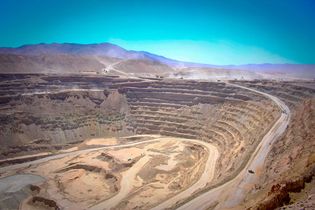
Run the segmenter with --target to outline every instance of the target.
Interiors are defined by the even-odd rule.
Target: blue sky
[[[101,0],[0,0],[0,46],[6,47],[10,46],[15,47],[25,44],[46,43],[58,42],[89,43],[112,42],[128,49],[143,50],[181,60],[214,64],[278,63],[296,63],[315,64],[315,1],[309,0],[172,0],[165,1],[157,0],[115,0],[111,1]]]

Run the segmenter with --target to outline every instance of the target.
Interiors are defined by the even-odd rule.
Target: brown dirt
[[[44,209],[50,201],[56,203],[58,207],[62,208],[66,207],[75,209],[90,208],[96,204],[100,204],[110,202],[104,206],[112,206],[119,209],[129,209],[137,206],[142,209],[146,209],[155,205],[175,194],[187,188],[198,179],[203,171],[205,161],[207,157],[207,151],[200,145],[169,138],[160,138],[161,141],[123,148],[104,149],[104,150],[88,152],[76,155],[69,155],[65,157],[38,164],[31,165],[30,167],[20,170],[20,173],[31,173],[40,175],[48,180],[37,188],[35,196],[42,198],[40,202],[34,202],[34,197],[24,201],[21,209]],[[131,184],[127,189],[126,181]]]

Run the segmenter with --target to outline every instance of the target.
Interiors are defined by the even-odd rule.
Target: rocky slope
[[[146,60],[138,60],[132,59],[134,60],[128,60],[121,62],[116,65],[115,64],[115,68],[127,73],[141,76],[152,75],[162,75],[166,76],[173,72],[174,70],[170,67],[164,64],[160,63],[156,61]]]
[[[36,55],[26,55],[4,54],[0,54],[0,72],[3,73],[57,73],[66,74],[75,73],[79,74],[90,73],[100,73],[105,66],[93,57],[72,55],[62,54],[56,54],[50,55],[46,54]],[[103,58],[104,59],[108,60],[109,59]]]
[[[260,182],[253,188],[244,203],[245,208],[258,209],[274,209],[281,206],[290,204],[295,205],[294,203],[300,201],[307,200],[311,194],[307,194],[298,200],[294,200],[291,193],[299,193],[314,179],[315,171],[315,108],[315,97],[314,90],[304,86],[302,82],[293,85],[289,83],[279,83],[267,82],[259,83],[258,81],[247,83],[247,86],[268,92],[279,97],[289,105],[292,113],[291,120],[286,132],[283,136],[276,141],[268,156],[263,169],[256,175],[260,177]],[[310,189],[315,189],[314,183]],[[244,85],[246,83],[239,83]]]

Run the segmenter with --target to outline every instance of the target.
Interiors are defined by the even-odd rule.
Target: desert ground
[[[21,205],[20,209],[42,209],[44,201],[34,201],[34,197],[39,198],[49,198],[67,209],[104,209],[108,208],[125,209],[137,208],[146,209],[155,205],[180,192],[193,191],[210,182],[213,177],[218,152],[216,148],[208,143],[193,140],[168,137],[159,137],[146,135],[152,139],[124,145],[116,145],[116,138],[100,139],[92,139],[84,142],[85,145],[107,146],[106,148],[86,149],[76,147],[65,151],[66,156],[53,156],[48,159],[37,162],[29,162],[27,166],[23,165],[13,169],[6,168],[6,172],[2,172],[1,176],[5,176],[7,184],[16,185],[14,178],[16,175],[12,175],[12,181],[7,180],[10,174],[23,174],[30,177],[28,182],[35,188],[33,195],[25,200]],[[35,185],[32,176],[38,176],[41,184]],[[191,194],[181,195],[182,199]]]

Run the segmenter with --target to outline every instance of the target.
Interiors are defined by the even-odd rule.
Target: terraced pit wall
[[[2,157],[14,156],[23,153],[35,152],[63,148],[70,144],[82,141],[88,138],[116,136],[125,136],[133,134],[155,134],[201,140],[216,145],[220,152],[215,178],[212,184],[217,184],[226,180],[238,171],[246,162],[250,154],[279,115],[278,107],[270,100],[256,93],[222,83],[184,80],[125,79],[116,77],[88,76],[81,76],[70,75],[66,76],[28,75],[2,75],[0,84],[1,88],[0,101],[0,121],[1,125],[0,142],[3,147],[1,153]]]

